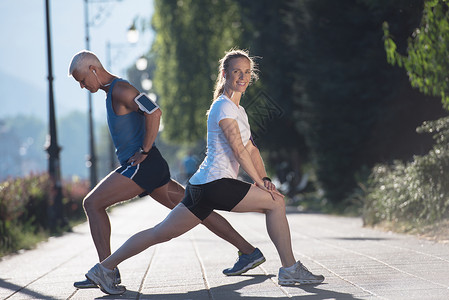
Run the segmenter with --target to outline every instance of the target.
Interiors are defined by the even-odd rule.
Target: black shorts
[[[141,196],[148,194],[152,192],[157,188],[162,186],[166,184],[170,181],[170,173],[169,168],[167,163],[157,148],[153,146],[150,151],[145,160],[139,164],[132,166],[130,164],[126,164],[116,169],[116,173],[117,172],[133,180],[137,184],[145,190],[145,191]]]
[[[211,212],[215,209],[227,211],[231,211],[247,194],[251,186],[249,183],[234,179],[228,178],[224,178],[204,184],[194,185],[188,183],[186,189],[185,195],[182,202],[192,213],[202,221],[209,216]]]

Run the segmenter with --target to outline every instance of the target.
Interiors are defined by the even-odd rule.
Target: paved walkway
[[[86,223],[75,228],[74,232],[41,244],[34,250],[3,258],[0,262],[0,299],[91,299],[95,298],[114,299],[191,299],[195,300],[273,299],[449,299],[449,244],[436,243],[407,236],[388,233],[363,228],[359,218],[346,218],[312,214],[293,213],[288,213],[295,255],[313,272],[323,274],[326,278],[324,284],[313,286],[280,287],[277,283],[277,274],[280,263],[274,247],[268,238],[263,215],[222,213],[236,229],[252,243],[261,249],[267,259],[264,264],[242,276],[226,277],[221,273],[222,269],[233,264],[236,258],[236,250],[201,226],[174,240],[151,248],[121,264],[122,281],[129,291],[119,297],[107,296],[97,289],[78,290],[73,287],[73,282],[84,278],[84,274],[96,261],[96,256]],[[114,250],[131,235],[137,231],[156,224],[164,218],[169,211],[147,197],[113,209],[111,216],[113,231],[112,239]]]

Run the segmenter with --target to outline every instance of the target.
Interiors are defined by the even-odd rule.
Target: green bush
[[[38,174],[36,175],[31,175],[21,178],[8,179],[0,184],[0,256],[23,248],[31,248],[36,242],[56,232],[49,228],[48,212],[49,200],[51,196],[52,183],[48,174]],[[88,183],[84,181],[63,182],[63,197],[62,201],[64,218],[68,221],[76,221],[82,219],[84,216],[82,205],[82,200],[88,191]],[[71,228],[68,226],[64,228],[57,228],[56,231],[60,232]]]
[[[424,132],[431,133],[436,142],[434,146],[425,156],[415,156],[412,162],[404,163],[396,160],[392,165],[379,165],[375,166],[369,179],[363,214],[363,220],[366,225],[372,225],[386,221],[394,223],[400,223],[411,228],[428,225],[449,217],[449,142],[449,116],[435,121],[425,122],[416,130],[420,133]]]

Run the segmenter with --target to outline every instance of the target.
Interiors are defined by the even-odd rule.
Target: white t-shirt
[[[207,151],[206,156],[196,173],[189,180],[191,184],[202,184],[223,178],[232,178],[236,179],[239,171],[239,164],[235,157],[231,148],[219,124],[220,121],[227,118],[235,119],[237,121],[243,145],[247,144],[251,135],[247,114],[242,106],[238,106],[227,97],[222,95],[215,100],[210,109],[207,124]]]

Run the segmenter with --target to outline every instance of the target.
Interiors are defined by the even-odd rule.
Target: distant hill
[[[0,87],[1,93],[0,100],[1,106],[0,113],[0,117],[13,116],[20,114],[25,115],[33,115],[42,119],[42,120],[46,120],[48,115],[48,96],[47,91],[34,86],[16,77],[11,76],[1,71],[0,72]]]

